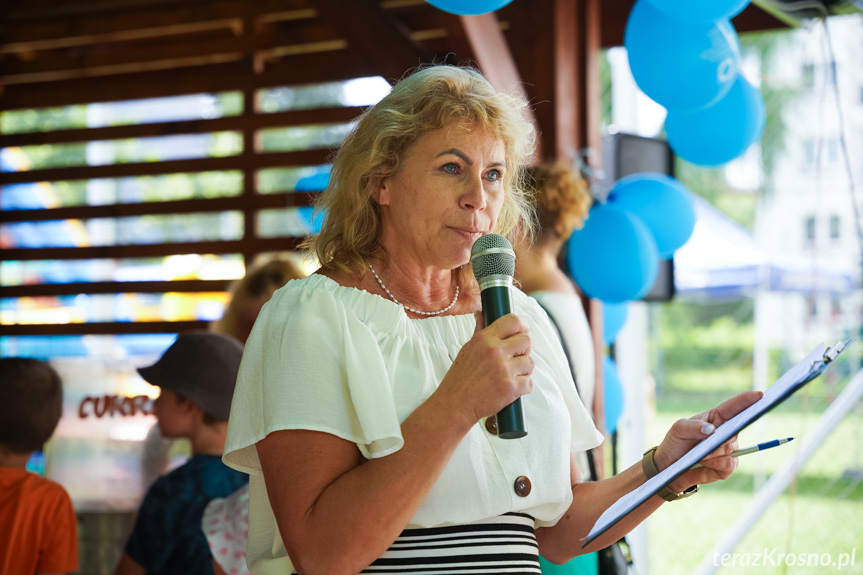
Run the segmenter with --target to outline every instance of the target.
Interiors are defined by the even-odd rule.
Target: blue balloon
[[[647,0],[638,0],[629,15],[624,41],[634,79],[644,93],[669,110],[695,110],[711,105],[727,93],[737,77],[740,54],[739,41],[731,23],[727,20],[705,23],[685,22],[671,18],[656,8]],[[710,0],[700,0],[692,4],[706,2]]]
[[[476,15],[483,14],[495,11],[512,2],[512,0],[426,0],[431,4],[441,10],[459,15]]]
[[[604,415],[606,428],[610,434],[617,430],[617,425],[624,408],[624,394],[622,382],[620,381],[615,362],[610,357],[606,356],[603,359],[603,365]]]
[[[617,181],[610,192],[608,199],[608,203],[631,212],[644,222],[654,238],[660,258],[667,259],[688,240],[693,231],[695,223],[695,214],[691,191],[673,177],[658,173],[642,172],[627,176]]]
[[[609,344],[613,343],[616,337],[626,320],[628,313],[628,303],[624,302],[619,304],[607,303],[603,303],[602,307],[603,315],[603,337],[604,343]]]
[[[567,256],[568,265],[574,281],[587,295],[609,303],[617,303],[640,298],[647,294],[654,284],[659,269],[659,256],[654,238],[646,226],[639,218],[620,208],[607,204],[598,204],[591,209],[583,228],[574,232],[568,241]]]
[[[683,21],[709,23],[721,19],[729,19],[737,15],[749,4],[751,0],[649,0],[653,6],[669,16]]]
[[[760,91],[756,89],[741,75],[726,95],[714,105],[695,112],[669,111],[665,124],[668,143],[678,156],[696,165],[711,167],[724,164],[742,155],[753,143],[761,138],[765,123],[765,103]]]

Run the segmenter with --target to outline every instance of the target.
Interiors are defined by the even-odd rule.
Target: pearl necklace
[[[369,262],[365,262],[373,274],[380,286],[395,303],[403,307],[407,310],[415,314],[427,316],[434,316],[442,314],[451,309],[457,302],[459,295],[459,288],[457,284],[456,288],[455,295],[451,303],[446,307],[438,311],[433,312],[429,312],[418,310],[399,302],[382,281],[376,272],[374,268]]]

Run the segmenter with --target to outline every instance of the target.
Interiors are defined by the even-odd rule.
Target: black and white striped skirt
[[[534,518],[528,515],[509,513],[498,517],[464,525],[419,529],[406,529],[384,554],[362,572],[371,574],[396,573],[409,573],[417,575],[470,574],[540,574]]]

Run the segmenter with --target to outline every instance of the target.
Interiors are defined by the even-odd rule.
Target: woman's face
[[[502,142],[472,125],[453,124],[420,137],[406,152],[398,173],[381,181],[375,195],[382,212],[383,242],[390,258],[410,258],[419,264],[451,269],[469,262],[471,246],[478,237],[493,230],[504,201],[505,148]]]

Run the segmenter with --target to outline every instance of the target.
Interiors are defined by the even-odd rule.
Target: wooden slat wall
[[[130,177],[233,169],[244,173],[241,196],[150,203],[68,207],[0,212],[0,223],[212,212],[241,211],[246,228],[240,240],[69,248],[6,249],[3,260],[22,260],[162,257],[177,254],[242,254],[248,264],[258,253],[295,249],[302,237],[260,238],[256,229],[256,214],[263,209],[310,205],[314,193],[258,194],[255,186],[259,169],[324,164],[332,149],[261,153],[256,145],[260,129],[349,122],[363,111],[355,106],[262,114],[254,107],[258,89],[329,82],[379,74],[392,81],[420,63],[471,60],[459,19],[436,10],[422,0],[361,2],[347,8],[340,0],[223,0],[219,1],[107,0],[84,2],[49,0],[34,0],[0,10],[0,110],[38,108],[238,90],[243,96],[243,113],[234,117],[18,134],[0,134],[0,147],[50,145],[94,141],[231,131],[241,132],[243,152],[231,157],[66,167],[0,174],[0,184]],[[224,291],[228,281],[102,282],[49,285],[0,286],[1,298],[37,297],[91,294]],[[0,326],[0,335],[41,335],[166,333],[204,327],[202,322],[101,323]]]
[[[259,252],[288,249],[298,244],[299,238],[258,238],[255,228],[257,210],[310,203],[309,195],[257,195],[255,188],[257,172],[263,168],[324,164],[330,150],[260,153],[255,146],[259,129],[350,121],[361,111],[353,107],[260,114],[253,105],[257,89],[335,81],[380,74],[392,82],[422,63],[478,63],[490,73],[517,70],[529,99],[536,104],[535,117],[541,138],[542,160],[565,156],[567,148],[594,145],[598,136],[597,73],[592,58],[599,46],[620,45],[631,0],[516,0],[492,16],[505,34],[511,56],[475,54],[470,42],[498,36],[487,26],[466,26],[461,18],[439,11],[422,0],[31,0],[0,4],[0,110],[36,108],[238,90],[243,96],[244,112],[238,117],[22,134],[0,134],[0,147],[34,145],[200,133],[229,130],[242,133],[244,152],[232,157],[47,169],[0,175],[0,184],[137,176],[213,170],[242,170],[243,194],[235,198],[0,213],[0,222],[242,210],[246,233],[239,241],[175,244],[5,250],[3,259],[68,259],[148,257],[194,253],[241,253],[248,262]],[[185,325],[85,324],[81,326],[0,326],[0,334],[64,334],[76,329],[92,329],[92,333],[145,333]],[[782,26],[752,5],[734,20],[739,30]],[[61,288],[42,286],[0,287],[0,297],[69,293]],[[132,284],[77,286],[84,293],[122,293],[133,288]],[[157,292],[162,286],[148,284],[147,289]]]

